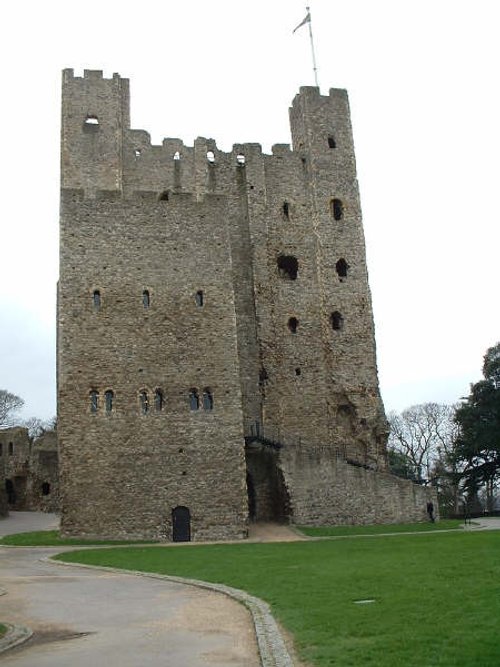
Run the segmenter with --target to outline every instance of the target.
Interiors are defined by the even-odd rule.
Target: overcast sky
[[[469,383],[480,379],[483,353],[500,339],[498,296],[499,244],[498,159],[500,152],[499,32],[499,0],[310,0],[321,93],[333,86],[349,91],[375,319],[381,389],[387,411],[426,401],[453,402],[468,393]],[[289,143],[288,106],[301,85],[314,85],[307,25],[292,35],[293,28],[306,16],[305,3],[297,0],[164,0],[160,2],[19,0],[2,4],[1,76],[2,184],[0,313],[0,386],[21,396],[27,401],[23,415],[49,418],[55,414],[55,299],[58,273],[58,220],[60,91],[61,69],[103,69],[107,78],[115,72],[131,79],[132,127],[149,131],[155,144],[165,137],[179,137],[190,146],[198,135],[216,139],[219,148],[228,151],[234,142],[260,142],[267,153],[273,143]]]

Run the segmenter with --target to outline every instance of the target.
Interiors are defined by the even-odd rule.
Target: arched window
[[[181,159],[181,155],[179,151],[176,151],[173,157],[174,161],[179,161]]]
[[[207,161],[211,164],[215,163],[215,155],[213,151],[212,150],[208,150],[206,155],[207,159]]]
[[[210,389],[210,388],[205,387],[203,391],[203,409],[209,411],[213,410],[213,396]]]
[[[149,400],[147,391],[143,390],[142,389],[139,393],[139,398],[141,413],[145,415],[149,412]]]
[[[95,310],[99,310],[101,305],[101,298],[100,291],[98,290],[94,290],[93,295],[93,306]]]
[[[107,390],[104,394],[105,410],[107,414],[111,413],[113,409],[113,406],[114,394],[112,390]]]
[[[340,312],[336,311],[330,315],[330,322],[333,330],[341,330],[343,327],[344,322],[343,317]]]
[[[189,397],[190,407],[191,411],[195,411],[199,409],[199,397],[198,392],[196,388],[192,388],[189,392]]]
[[[290,317],[288,321],[288,327],[291,333],[295,334],[297,332],[298,324],[299,323],[297,318],[293,317]]]
[[[297,277],[299,265],[297,258],[293,256],[280,255],[277,259],[277,264],[281,277],[285,278],[285,279],[294,281]]]
[[[41,491],[43,496],[46,496],[50,494],[50,483],[46,482],[43,482],[41,486]]]
[[[334,220],[338,221],[343,219],[344,213],[344,207],[342,202],[339,198],[334,198],[331,203],[332,213]]]
[[[164,403],[164,398],[163,391],[158,388],[155,390],[154,399],[155,411],[160,413],[163,409]]]
[[[347,277],[348,265],[345,259],[341,258],[337,261],[336,266],[336,271],[340,279]]]
[[[195,296],[196,305],[199,307],[203,307],[204,303],[204,295],[202,290],[198,290]]]
[[[148,290],[144,290],[142,294],[143,305],[145,309],[149,308],[150,304],[150,294]]]
[[[245,155],[240,153],[236,157],[236,162],[238,166],[242,167],[246,166],[245,165],[246,160]]]
[[[97,413],[98,409],[99,393],[98,391],[93,389],[89,392],[90,408],[90,412],[93,414]]]
[[[335,139],[331,134],[328,138],[328,147],[332,149],[336,148],[336,143]]]

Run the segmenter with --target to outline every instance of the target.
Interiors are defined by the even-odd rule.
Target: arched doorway
[[[190,512],[188,508],[183,506],[178,506],[172,510],[172,540],[175,542],[186,542],[191,540],[190,521]]]

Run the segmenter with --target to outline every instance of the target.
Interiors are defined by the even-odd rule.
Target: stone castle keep
[[[193,148],[172,137],[154,147],[146,131],[130,129],[128,79],[86,70],[81,78],[66,69],[63,74],[62,117],[60,268],[58,303],[58,431],[60,458],[63,535],[188,540],[244,538],[249,520],[282,520],[299,524],[366,523],[424,519],[428,491],[386,472],[386,422],[378,387],[373,321],[347,94],[339,89],[321,97],[317,88],[302,87],[289,110],[293,145],[274,145],[271,155],[264,155],[259,144],[235,144],[231,153],[220,152],[212,139],[196,138]]]

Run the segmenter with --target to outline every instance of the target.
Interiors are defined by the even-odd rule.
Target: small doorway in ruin
[[[172,510],[172,538],[173,542],[187,542],[191,540],[190,517],[190,512],[189,508],[182,506],[178,506]]]
[[[15,492],[14,485],[11,479],[6,479],[5,481],[5,485],[7,496],[8,504],[10,505],[14,505],[16,501],[16,496]]]
[[[273,449],[258,442],[248,442],[245,450],[247,471],[246,479],[247,483],[248,504],[249,520],[257,522],[265,522],[288,523],[291,519],[290,500],[277,452]]]
[[[255,521],[256,517],[256,503],[255,488],[253,480],[250,472],[247,472],[246,479],[247,484],[248,506],[249,521]]]

